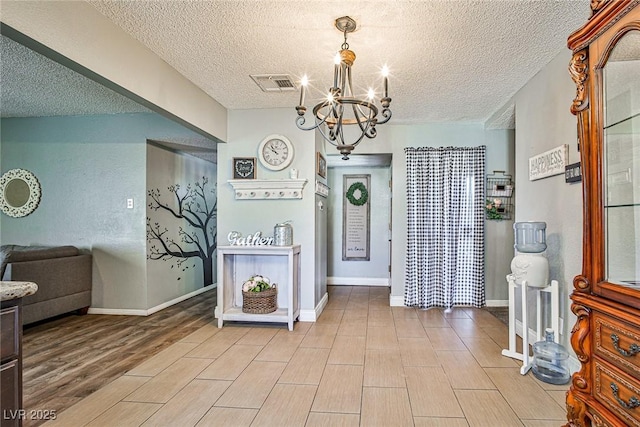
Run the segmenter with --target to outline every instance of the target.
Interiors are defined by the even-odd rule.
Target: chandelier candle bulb
[[[383,94],[383,98],[387,98],[388,96],[388,78],[389,70],[387,66],[388,65],[384,65],[382,71],[384,87]]]
[[[372,100],[375,98],[375,93],[373,89],[371,88],[369,88],[368,93],[368,97],[371,101]]]
[[[304,105],[305,95],[305,90],[308,83],[308,79],[306,75],[305,74],[302,78],[301,83],[301,90],[299,106],[303,106]]]
[[[338,81],[339,69],[341,60],[339,52],[338,54],[337,52],[334,58],[334,78],[333,87],[336,88],[338,87]]]

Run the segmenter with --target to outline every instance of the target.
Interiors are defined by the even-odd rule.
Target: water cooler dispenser
[[[532,365],[532,356],[529,350],[529,308],[527,303],[529,291],[534,290],[536,294],[536,331],[537,341],[541,341],[544,329],[542,308],[543,304],[543,294],[550,294],[551,314],[551,327],[555,332],[559,331],[559,301],[558,282],[554,280],[549,281],[549,272],[548,259],[542,254],[546,249],[546,222],[518,222],[514,224],[515,242],[515,255],[511,263],[511,274],[506,276],[509,288],[509,348],[502,351],[504,356],[522,360],[521,375],[527,374]],[[522,314],[522,334],[523,350],[520,354],[516,349],[516,341],[515,296],[517,287],[520,287]]]

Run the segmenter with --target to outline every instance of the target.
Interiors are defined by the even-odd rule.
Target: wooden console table
[[[300,245],[291,246],[218,246],[217,251],[217,305],[215,311],[219,329],[225,321],[288,323],[288,330],[293,331],[293,322],[299,317],[300,311],[299,297],[300,293]],[[277,284],[278,293],[277,300],[278,308],[275,312],[266,314],[251,314],[242,312],[242,284],[253,275],[260,275],[268,277],[272,282]]]

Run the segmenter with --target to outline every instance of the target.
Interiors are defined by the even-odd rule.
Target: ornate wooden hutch
[[[572,332],[571,343],[581,364],[581,370],[574,375],[567,397],[567,426],[640,426],[640,0],[591,0],[592,15],[586,24],[569,37],[568,44],[573,53],[569,69],[577,88],[577,94],[570,109],[577,117],[583,179],[583,261],[582,274],[575,277],[571,311],[578,317]]]

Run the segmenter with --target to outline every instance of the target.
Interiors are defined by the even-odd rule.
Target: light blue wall
[[[217,185],[215,164],[190,155],[178,153],[152,144],[147,144],[147,190],[156,189],[160,191],[162,202],[178,211],[174,195],[167,188],[179,184],[178,195],[185,196],[188,185],[193,189],[196,183],[201,184],[204,176],[207,180],[204,189],[208,211],[216,202],[216,193]],[[179,266],[176,259],[151,259],[147,260],[148,306],[153,307],[211,285],[216,281],[216,254],[214,250],[212,263],[213,275],[213,282],[204,284],[203,261],[198,257],[189,258]],[[161,230],[168,230],[164,236],[173,239],[185,251],[193,251],[199,249],[196,245],[183,242],[177,231],[181,228],[190,234],[195,232],[202,247],[206,247],[205,240],[201,230],[192,227],[183,219],[176,218],[168,211],[161,209],[152,209],[148,207],[152,201],[147,193],[147,216],[152,227],[157,223]],[[152,246],[163,248],[157,240],[147,241],[147,254]],[[209,225],[216,228],[215,216]],[[202,199],[198,198],[196,202],[205,207]],[[205,216],[199,213],[198,217],[204,221]],[[210,237],[209,226],[206,231]]]
[[[4,172],[15,167],[32,171],[39,180],[42,188],[42,198],[39,206],[31,215],[21,218],[12,218],[1,214],[2,244],[43,245],[74,245],[93,253],[93,285],[92,308],[115,309],[145,309],[149,307],[147,297],[145,221],[146,217],[146,138],[159,140],[172,137],[190,137],[193,133],[155,114],[114,115],[2,119],[1,127],[0,171]],[[125,201],[134,198],[134,209],[127,209]]]
[[[314,133],[301,131],[295,125],[295,109],[263,109],[259,110],[237,110],[229,112],[228,134],[229,138],[228,143],[218,145],[218,188],[219,208],[218,217],[219,245],[228,244],[227,235],[230,231],[238,231],[245,235],[260,231],[265,235],[273,235],[274,224],[288,220],[292,220],[294,244],[301,244],[301,292],[300,301],[302,318],[309,319],[313,314],[319,302],[317,289],[315,263],[316,234],[315,161],[316,143]],[[232,157],[257,157],[257,150],[261,141],[270,134],[281,134],[288,138],[294,146],[295,156],[290,167],[282,171],[270,171],[257,163],[257,179],[279,179],[288,178],[290,168],[299,169],[299,178],[309,180],[303,190],[303,199],[279,200],[235,200],[233,189],[227,181],[232,178]]]
[[[576,94],[576,88],[567,70],[567,65],[571,58],[571,51],[561,53],[523,87],[514,97],[516,108],[516,188],[515,197],[517,221],[543,221],[547,223],[546,235],[547,245],[546,255],[549,261],[550,279],[558,280],[560,288],[560,316],[565,320],[560,342],[570,349],[569,338],[570,332],[576,317],[571,313],[569,296],[573,289],[573,278],[581,273],[582,251],[582,183],[566,183],[563,174],[533,181],[529,180],[528,159],[563,144],[569,144],[569,164],[580,161],[577,145],[577,119],[570,113],[569,108]],[[528,304],[535,304],[532,299]]]

